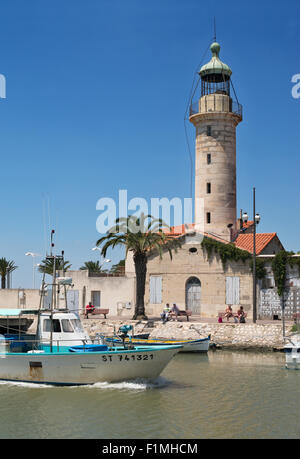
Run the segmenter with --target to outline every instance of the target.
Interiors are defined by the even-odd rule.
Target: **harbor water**
[[[300,371],[286,370],[284,363],[284,353],[268,353],[234,352],[217,350],[209,351],[207,355],[195,354],[178,354],[154,383],[146,383],[142,381],[124,382],[111,384],[103,383],[81,387],[61,387],[0,382],[0,438],[34,438],[124,439],[137,438],[148,439],[260,438],[273,439],[278,438],[291,439],[300,437]]]

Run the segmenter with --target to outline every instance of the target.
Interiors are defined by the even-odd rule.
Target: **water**
[[[104,439],[125,438],[190,439],[199,438],[300,438],[300,371],[286,370],[284,366],[284,354],[256,354],[244,352],[211,351],[206,355],[180,354],[176,356],[158,379],[152,385],[139,381],[110,384],[104,383],[82,387],[56,387],[28,384],[0,383],[0,438],[89,438]]]

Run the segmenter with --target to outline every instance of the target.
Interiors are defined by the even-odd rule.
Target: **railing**
[[[200,113],[208,113],[213,112],[220,113],[227,112],[235,114],[242,117],[243,113],[243,109],[242,105],[235,101],[229,100],[229,104],[219,103],[223,99],[218,99],[213,98],[213,99],[203,99],[203,105],[201,103],[201,112],[199,109],[199,101],[191,104],[190,109],[190,116]],[[203,106],[203,110],[202,109]]]
[[[72,347],[72,341],[77,346],[79,341],[83,347],[84,353],[86,349],[86,345],[93,344],[104,344],[104,340],[102,335],[98,335],[93,339],[90,338],[86,339],[53,339],[52,345],[50,339],[45,338],[43,339],[15,339],[9,338],[3,339],[3,343],[1,345],[0,353],[4,352],[13,353],[19,352],[24,353],[32,353],[44,351],[51,351],[51,347],[53,352],[59,352],[64,349]]]
[[[125,275],[125,270],[124,272],[112,273],[106,273],[102,272],[98,273],[99,272],[90,272],[88,273],[88,277],[124,277]]]

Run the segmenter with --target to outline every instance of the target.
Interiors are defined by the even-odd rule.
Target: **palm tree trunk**
[[[144,296],[145,294],[146,272],[147,272],[147,256],[144,254],[135,254],[133,258],[134,259],[136,278],[136,299],[135,312],[133,318],[135,320],[147,320],[147,316],[145,314]]]
[[[6,288],[6,276],[4,275],[2,275],[1,280],[1,288],[4,289]]]

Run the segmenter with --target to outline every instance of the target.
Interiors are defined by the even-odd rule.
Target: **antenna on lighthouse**
[[[214,36],[213,41],[216,42],[216,19],[214,15]]]

